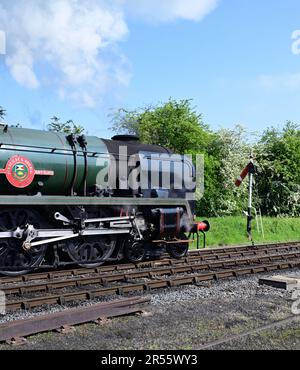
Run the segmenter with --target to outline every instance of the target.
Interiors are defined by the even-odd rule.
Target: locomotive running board
[[[184,205],[189,202],[187,199],[165,198],[134,198],[100,197],[82,197],[60,196],[41,196],[43,195],[27,196],[18,195],[16,196],[0,196],[0,205],[47,205],[51,204],[56,205],[113,205],[133,205],[148,206],[154,204],[164,206],[177,206]]]
[[[64,206],[68,205],[73,206],[114,206],[153,206],[155,203],[155,207],[184,207],[192,221],[192,215],[189,202],[187,199],[177,199],[147,198],[110,198],[88,197],[55,196],[45,196],[37,195],[35,196],[0,196],[0,206],[34,206],[59,205]]]

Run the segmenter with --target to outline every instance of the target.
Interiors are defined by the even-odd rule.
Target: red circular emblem
[[[30,160],[23,156],[17,155],[10,158],[6,165],[5,171],[6,177],[10,184],[17,188],[25,188],[29,186],[33,182],[35,175],[35,170],[34,166]]]

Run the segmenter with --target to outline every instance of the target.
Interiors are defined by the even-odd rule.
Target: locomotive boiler
[[[110,140],[102,139],[92,136],[76,135],[17,128],[0,125],[0,273],[8,275],[23,274],[39,267],[55,267],[72,263],[91,269],[108,261],[117,261],[124,258],[130,261],[137,262],[149,257],[159,256],[167,251],[175,258],[180,258],[186,255],[189,245],[185,234],[190,229],[194,215],[195,169],[191,160],[183,156],[174,155],[165,147],[141,144],[137,137],[125,135],[116,136]]]

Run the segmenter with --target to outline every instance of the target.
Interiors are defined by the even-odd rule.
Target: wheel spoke
[[[126,260],[133,263],[140,262],[144,260],[146,252],[145,247],[142,243],[138,242],[132,242],[128,241],[126,246],[124,248],[124,253]]]
[[[7,275],[19,275],[29,271],[39,266],[43,261],[46,251],[46,246],[42,246],[34,248],[30,251],[25,251],[22,247],[22,241],[14,238],[7,239],[3,239],[0,245],[0,273]],[[28,223],[34,223],[34,219],[39,224],[41,216],[36,212],[32,210],[18,209],[8,209],[0,212],[0,231],[13,231],[18,227],[23,227]]]
[[[75,240],[69,241],[67,244],[67,250],[71,260],[83,267],[93,267],[102,265],[112,254],[115,248],[116,242],[117,241],[113,238],[110,239],[98,237],[90,237],[87,239],[79,238]]]
[[[189,248],[189,244],[188,242],[186,243],[182,243],[170,245],[167,248],[168,251],[171,256],[172,257],[178,259],[182,258],[186,256]],[[182,234],[180,237],[181,240],[187,240],[187,238],[185,234]]]

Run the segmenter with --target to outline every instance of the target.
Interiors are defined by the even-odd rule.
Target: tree
[[[6,111],[1,105],[0,107],[0,119],[3,120],[6,115]]]
[[[71,134],[71,133],[79,135],[83,133],[84,133],[85,129],[80,125],[76,124],[73,120],[69,120],[65,122],[61,122],[60,118],[56,116],[55,116],[51,118],[51,122],[48,126],[48,131],[58,132],[66,134]]]
[[[257,186],[260,198],[260,205],[264,213],[275,216],[281,216],[285,215],[296,216],[300,216],[300,126],[292,122],[288,121],[282,130],[271,128],[266,130],[256,147],[257,158],[260,168],[260,172],[257,178]]]
[[[171,99],[167,102],[155,106],[151,106],[132,111],[121,109],[112,115],[113,131],[120,133],[134,134],[138,136],[143,143],[164,146],[179,154],[192,153],[202,153],[207,146],[212,134],[209,130],[208,126],[203,123],[202,119],[202,115],[197,113],[191,104],[191,100],[184,100],[178,101]]]
[[[215,133],[214,138],[206,149],[205,164],[205,190],[203,199],[197,205],[199,214],[211,216],[222,216],[236,214],[241,214],[243,210],[247,208],[247,185],[243,184],[239,189],[235,186],[234,181],[241,171],[249,161],[250,147],[247,143],[247,133],[242,126],[237,126],[233,129],[221,129]]]

